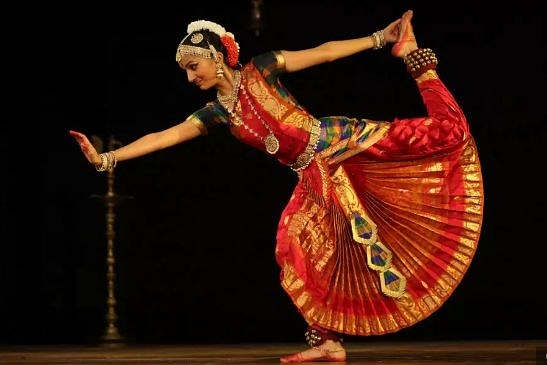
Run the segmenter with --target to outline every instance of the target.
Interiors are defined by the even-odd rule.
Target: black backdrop
[[[543,79],[543,15],[523,1],[505,8],[478,9],[473,3],[414,5],[402,2],[320,1],[313,2],[263,1],[263,29],[258,37],[249,28],[251,1],[226,2],[227,9],[209,2],[149,3],[127,7],[96,4],[53,5],[36,11],[35,38],[27,44],[35,71],[30,86],[35,98],[24,97],[4,144],[5,169],[2,199],[5,203],[2,307],[1,343],[84,343],[97,341],[105,329],[106,292],[106,265],[105,208],[101,201],[90,196],[106,192],[106,178],[87,164],[67,130],[71,129],[126,143],[146,133],[172,126],[214,95],[196,91],[174,60],[175,50],[190,21],[200,19],[216,20],[234,33],[241,46],[243,62],[256,52],[274,48],[302,49],[332,39],[366,35],[385,26],[409,7],[415,10],[414,26],[420,45],[433,48],[440,61],[438,71],[466,112],[478,145],[483,168],[486,195],[485,218],[477,255],[463,282],[446,304],[422,323],[379,340],[496,339],[546,338],[546,303],[540,298],[545,292],[545,189],[545,125]],[[120,164],[115,171],[115,191],[126,199],[116,209],[116,293],[119,331],[131,341],[151,343],[301,341],[305,325],[280,287],[274,253],[276,222],[297,177],[288,169],[219,132],[183,145]],[[423,113],[420,97],[402,64],[385,49],[365,53],[284,77],[284,81],[302,103],[318,116],[340,114],[386,120]]]

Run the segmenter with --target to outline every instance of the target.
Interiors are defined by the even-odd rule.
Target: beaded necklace
[[[279,150],[280,144],[269,125],[260,115],[254,106],[249,96],[241,83],[241,74],[239,70],[234,71],[234,86],[231,93],[225,96],[220,94],[217,90],[217,99],[222,106],[229,112],[232,124],[238,127],[241,126],[248,132],[263,142],[268,153],[273,155]],[[245,124],[241,115],[241,111],[235,111],[238,100],[238,93],[240,89],[242,93],[254,114],[268,131],[267,135],[263,137],[261,136],[254,130],[246,124]]]

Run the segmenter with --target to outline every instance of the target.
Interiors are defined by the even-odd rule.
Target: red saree
[[[215,101],[191,118],[208,127],[219,123],[230,124],[231,132],[244,143],[265,151],[264,136],[272,132],[279,142],[279,150],[271,155],[298,172],[299,180],[279,222],[277,236],[276,259],[281,268],[280,279],[282,286],[307,322],[337,332],[354,335],[378,335],[398,331],[426,318],[443,304],[458,286],[471,263],[479,242],[484,205],[481,169],[476,147],[463,112],[433,69],[415,80],[427,111],[426,117],[380,122],[339,117],[314,118],[288,93],[277,77],[284,69],[284,60],[278,51],[258,56],[241,70],[242,80],[236,111],[240,117],[238,125],[232,123]]]

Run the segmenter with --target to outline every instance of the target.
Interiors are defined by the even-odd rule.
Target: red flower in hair
[[[226,32],[220,39],[226,50],[227,56],[226,62],[230,67],[234,67],[238,64],[239,54],[239,46],[237,42],[236,43],[234,37],[230,32]]]

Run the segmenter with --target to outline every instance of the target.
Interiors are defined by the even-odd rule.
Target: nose
[[[187,71],[187,77],[189,82],[192,83],[193,83],[196,77],[194,73],[190,71]]]

